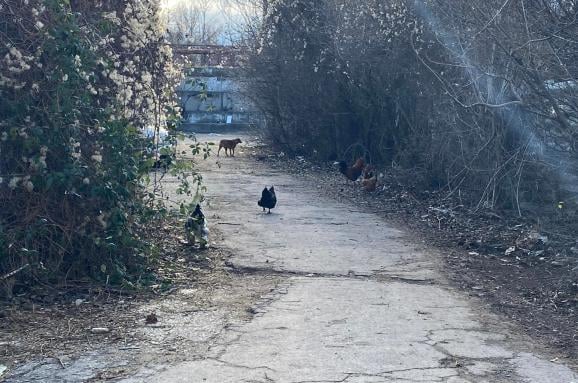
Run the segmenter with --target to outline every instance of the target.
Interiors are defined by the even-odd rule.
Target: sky
[[[172,12],[180,5],[184,5],[195,6],[201,4],[208,6],[207,19],[208,24],[221,28],[223,33],[220,34],[219,39],[221,44],[226,44],[231,42],[231,38],[238,35],[247,16],[254,13],[255,9],[250,7],[251,1],[204,0],[160,0],[161,8],[168,17],[169,24]]]
[[[179,0],[161,0],[160,4],[162,8],[169,8],[175,5],[173,4],[175,3]]]
[[[219,24],[224,24],[230,21],[228,17],[234,16],[237,10],[233,6],[225,5],[227,3],[220,0],[211,0],[207,2],[202,0],[202,2],[207,4],[208,8],[208,15],[211,20],[211,22],[215,22]],[[196,0],[160,0],[161,9],[169,13],[180,4],[193,5],[199,2]]]
[[[240,13],[248,9],[247,2],[242,1],[238,2],[218,0],[211,0],[207,2],[209,7],[209,11],[216,14],[221,14],[226,13],[229,15],[240,15]],[[199,2],[199,1],[206,2],[206,0],[160,0],[160,4],[162,9],[169,11],[175,7],[180,4],[189,4],[193,5]]]
[[[160,2],[161,8],[166,9],[170,9],[181,3],[195,3],[195,0],[160,0]],[[213,11],[217,11],[221,9],[221,5],[219,0],[212,0],[209,5],[211,7]]]

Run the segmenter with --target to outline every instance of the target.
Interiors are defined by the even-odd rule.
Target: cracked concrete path
[[[417,239],[356,206],[330,199],[309,182],[272,169],[242,153],[251,149],[241,149],[237,158],[221,157],[201,164],[208,189],[206,213],[212,227],[224,237],[224,245],[232,250],[231,267],[247,273],[273,273],[286,276],[273,292],[252,309],[255,314],[252,320],[227,329],[219,341],[204,357],[159,369],[152,376],[131,378],[124,381],[225,383],[230,382],[452,382],[514,382],[565,383],[578,382],[578,375],[567,367],[539,354],[530,342],[515,335],[499,319],[479,308],[479,303],[448,286],[437,270],[437,255]],[[264,185],[275,185],[279,202],[271,215],[262,214],[256,202]],[[221,137],[199,136],[200,140],[214,140]]]

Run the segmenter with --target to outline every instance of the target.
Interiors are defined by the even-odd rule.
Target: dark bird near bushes
[[[262,207],[264,212],[266,208],[269,209],[268,214],[272,213],[271,212],[271,208],[272,210],[276,205],[277,200],[275,192],[273,185],[271,188],[267,189],[266,187],[263,189],[261,198],[258,202],[258,205]]]
[[[166,171],[172,164],[173,160],[172,156],[167,154],[161,154],[158,159],[154,162],[153,167],[153,168],[158,169],[162,168]]]
[[[349,168],[345,161],[340,161],[336,163],[339,167],[339,170],[348,180],[355,181],[361,176],[365,166],[365,162],[362,158],[358,158],[356,162]]]
[[[209,230],[207,226],[207,221],[203,213],[199,204],[197,204],[195,209],[191,215],[189,216],[185,225],[185,229],[187,237],[189,244],[193,245],[198,240],[201,248],[206,248],[208,243]]]

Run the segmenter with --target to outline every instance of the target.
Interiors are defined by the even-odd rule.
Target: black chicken
[[[161,154],[158,159],[154,162],[153,167],[154,169],[158,169],[162,168],[166,171],[172,164],[173,160],[172,156],[167,154]]]
[[[258,205],[262,207],[264,212],[266,208],[269,209],[268,214],[272,213],[271,212],[271,208],[272,210],[276,205],[277,200],[275,192],[273,185],[270,189],[265,188],[263,189],[261,198],[258,202]]]
[[[195,209],[188,219],[185,225],[185,229],[187,236],[189,244],[193,245],[197,239],[199,243],[201,248],[206,248],[208,243],[209,230],[207,226],[207,222],[199,204],[197,204]]]

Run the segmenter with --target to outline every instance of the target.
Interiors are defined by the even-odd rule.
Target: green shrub
[[[150,141],[145,140],[141,132],[144,127],[174,126],[178,113],[172,92],[180,74],[173,66],[170,48],[164,43],[157,15],[158,6],[154,0],[113,2],[31,0],[14,2],[0,8],[0,155],[0,278],[23,265],[30,265],[16,276],[24,281],[55,281],[89,276],[113,282],[121,281],[139,260],[134,257],[143,251],[138,232],[138,221],[147,208],[144,177],[150,168]]]

